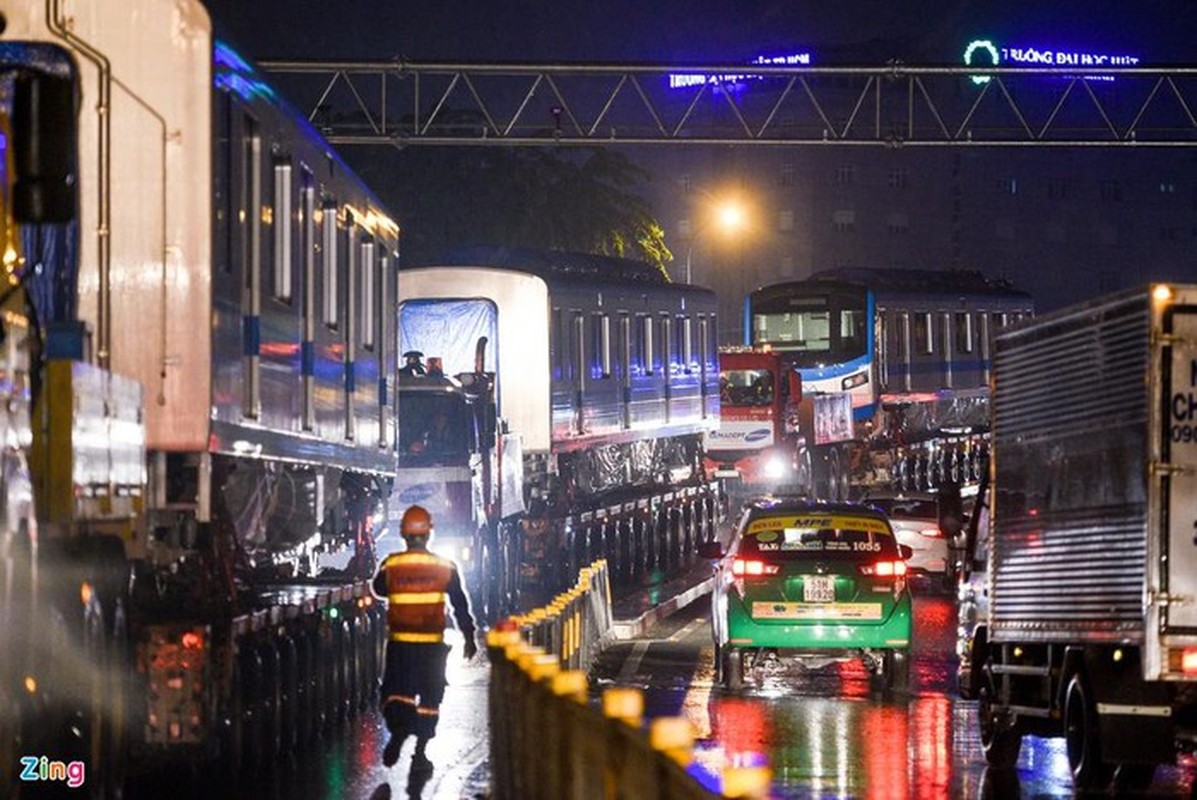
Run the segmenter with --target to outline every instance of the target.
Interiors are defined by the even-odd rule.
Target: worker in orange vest
[[[434,736],[446,685],[446,661],[450,648],[444,642],[446,599],[452,606],[457,627],[464,636],[464,655],[467,661],[476,655],[475,625],[464,588],[455,564],[428,551],[428,544],[433,532],[431,516],[422,506],[413,505],[406,510],[401,521],[401,532],[407,548],[385,558],[373,582],[374,593],[387,600],[389,637],[386,649],[386,663],[381,695],[383,712],[390,735],[383,754],[383,764],[389,768],[397,762],[402,745],[409,735],[415,734],[417,742],[412,764],[412,772],[429,771],[432,766],[425,753],[427,742]]]

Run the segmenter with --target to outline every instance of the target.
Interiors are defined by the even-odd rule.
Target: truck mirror
[[[906,560],[910,559],[913,555],[913,548],[908,545],[900,544],[899,547],[899,552],[902,559]]]
[[[725,555],[721,544],[717,541],[707,541],[698,543],[696,550],[700,558],[712,560],[717,560],[722,559]]]

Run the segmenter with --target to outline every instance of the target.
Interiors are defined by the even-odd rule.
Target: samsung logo
[[[767,428],[761,428],[745,434],[744,441],[748,443],[758,442],[771,436],[771,431]]]
[[[437,483],[425,483],[414,485],[400,492],[397,496],[399,502],[406,505],[417,504],[437,494],[441,488],[441,484]]]

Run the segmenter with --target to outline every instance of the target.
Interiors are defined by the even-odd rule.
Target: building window
[[[794,216],[793,211],[789,209],[779,211],[778,226],[779,231],[786,232],[792,231],[794,227]]]
[[[908,170],[904,168],[894,168],[890,170],[888,178],[888,185],[892,188],[897,189],[901,189],[906,187],[908,179]]]
[[[1174,194],[1176,190],[1175,182],[1169,181],[1161,181],[1159,185],[1159,193],[1164,194]]]
[[[839,210],[834,212],[833,217],[833,227],[836,232],[841,233],[847,233],[855,230],[855,212],[852,210]]]
[[[854,167],[851,165],[842,165],[836,169],[836,183],[841,186],[850,185],[854,182]]]
[[[1002,194],[1017,195],[1018,191],[1018,182],[1016,178],[1003,178],[998,180],[998,192]]]
[[[792,253],[784,253],[780,259],[780,266],[783,277],[794,277],[795,273],[795,259]]]
[[[794,186],[795,176],[795,169],[793,164],[786,163],[782,165],[778,178],[778,185],[785,187]]]
[[[688,174],[683,174],[679,179],[681,190],[683,194],[690,194],[692,190],[692,177]]]
[[[889,215],[887,219],[887,230],[890,235],[902,235],[909,232],[909,218],[907,214],[902,212],[897,212]]]

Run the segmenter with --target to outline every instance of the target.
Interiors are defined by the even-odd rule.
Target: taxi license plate
[[[834,582],[834,577],[828,576],[808,576],[804,579],[803,590],[803,598],[805,602],[820,603],[829,603],[835,601]]]

